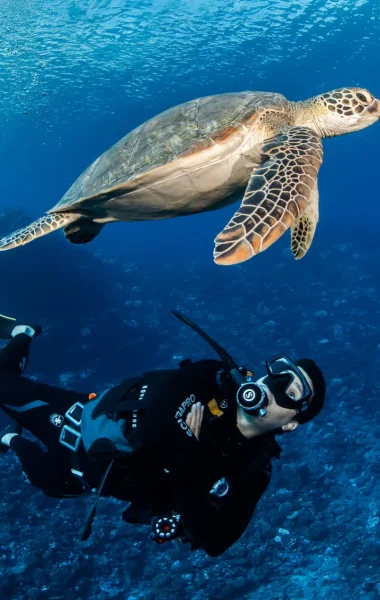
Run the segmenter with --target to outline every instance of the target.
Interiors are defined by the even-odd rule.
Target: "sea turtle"
[[[88,242],[97,236],[104,224],[111,222],[163,219],[214,210],[231,203],[244,193],[240,207],[221,233],[215,239],[214,259],[217,264],[228,265],[242,262],[269,247],[290,227],[292,252],[296,259],[302,258],[310,247],[318,219],[318,172],[322,162],[322,138],[335,136],[359,130],[372,124],[380,118],[380,102],[364,88],[342,88],[294,103],[278,93],[249,91],[204,97],[181,104],[154,117],[131,132],[104,153],[81,174],[56,206],[32,224],[0,240],[0,250],[7,250],[24,244],[62,227],[66,238],[76,244]]]

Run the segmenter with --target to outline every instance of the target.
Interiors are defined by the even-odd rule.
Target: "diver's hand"
[[[186,418],[186,423],[197,439],[199,440],[201,426],[204,410],[204,406],[200,402],[196,402],[198,403],[193,404],[191,410],[188,414]]]

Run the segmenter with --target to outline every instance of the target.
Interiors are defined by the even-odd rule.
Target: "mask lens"
[[[267,361],[266,365],[269,375],[276,378],[283,377],[287,379],[285,391],[291,401],[297,403],[308,400],[311,396],[312,393],[309,385],[305,377],[295,364],[287,357],[283,355],[279,355]],[[300,396],[297,400],[293,397],[293,394],[288,394],[289,389],[295,381],[298,387],[300,387]]]

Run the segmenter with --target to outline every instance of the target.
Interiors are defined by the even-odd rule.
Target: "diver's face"
[[[268,404],[266,408],[267,413],[263,419],[265,419],[267,425],[270,425],[270,429],[276,429],[282,427],[283,430],[291,430],[296,428],[299,424],[294,419],[298,412],[297,410],[282,407],[277,404],[276,399],[276,395],[275,388],[273,393],[266,384],[268,377],[264,376],[256,381],[257,384],[261,384],[264,388],[268,398]],[[299,378],[295,375],[294,379],[288,389],[288,394],[290,394],[294,400],[299,400],[302,396],[303,387]],[[312,392],[314,392],[313,384],[307,373],[299,366],[300,371],[302,372],[311,388]]]

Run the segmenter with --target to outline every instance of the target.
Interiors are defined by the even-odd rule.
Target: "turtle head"
[[[300,111],[303,116],[303,125],[308,121],[307,125],[313,129],[322,137],[331,137],[357,131],[365,128],[376,122],[380,117],[380,101],[375,98],[372,94],[365,89],[361,88],[341,88],[320,95],[303,102],[303,110]]]

